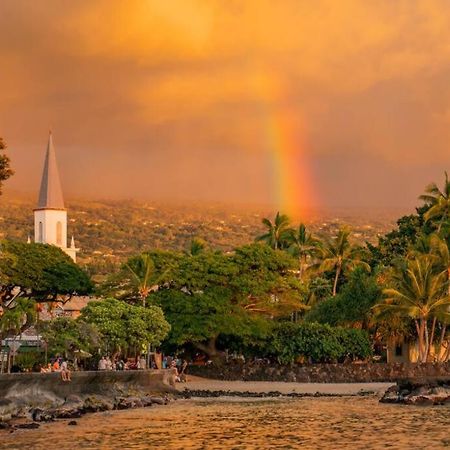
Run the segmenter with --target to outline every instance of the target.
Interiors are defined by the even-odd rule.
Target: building
[[[387,363],[415,363],[419,362],[419,345],[417,340],[389,340],[387,347]],[[448,349],[444,344],[439,349],[437,344],[431,346],[429,358],[430,362],[441,361],[447,359],[443,356],[448,355]]]
[[[37,207],[34,211],[34,242],[58,246],[76,262],[76,256],[78,249],[76,248],[74,239],[72,235],[70,246],[68,246],[67,227],[67,211],[65,208],[63,195],[52,136],[50,131],[44,165],[40,189]]]

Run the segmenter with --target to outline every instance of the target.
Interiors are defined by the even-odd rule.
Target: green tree
[[[105,297],[111,296],[134,304],[139,303],[145,307],[148,298],[152,291],[156,290],[160,284],[171,280],[171,273],[177,265],[177,263],[181,255],[171,252],[157,250],[146,252],[130,258],[122,265],[118,271],[110,275],[106,281],[99,287],[98,294]]]
[[[287,238],[289,245],[288,251],[299,260],[299,278],[303,280],[303,275],[308,267],[308,262],[320,253],[321,241],[308,232],[306,227],[304,224],[300,224],[298,229],[292,229]]]
[[[188,254],[192,256],[195,256],[202,252],[206,249],[206,243],[203,239],[197,238],[195,238],[191,240],[191,241]]]
[[[10,336],[14,337],[22,333],[27,328],[35,323],[37,315],[36,304],[33,300],[26,298],[16,298],[11,303],[8,309],[4,309],[0,316],[0,340]]]
[[[0,306],[8,307],[15,298],[22,297],[32,298],[38,302],[55,301],[60,296],[66,296],[67,299],[76,294],[81,295],[91,292],[92,284],[87,275],[58,247],[44,244],[25,243],[10,241],[2,241],[0,252]]]
[[[14,173],[10,166],[10,160],[8,156],[4,153],[2,152],[6,149],[6,145],[1,137],[0,138],[0,196],[2,192],[2,190],[3,182],[9,179]]]
[[[266,245],[255,243],[237,248],[231,258],[235,270],[229,284],[233,290],[234,302],[239,304],[247,311],[265,315],[271,317],[288,316],[292,313],[303,310],[304,306],[303,300],[306,294],[306,288],[299,280],[295,273],[296,265],[295,259],[287,253],[279,250],[274,250]]]
[[[139,351],[149,345],[159,345],[165,338],[170,330],[170,326],[165,319],[161,308],[152,305],[145,307],[131,305],[125,302],[111,298],[101,301],[91,302],[81,311],[80,320],[95,325],[103,337],[107,350],[115,352],[130,351],[136,349]]]
[[[365,270],[357,268],[350,274],[348,282],[343,287],[339,294],[333,297],[316,304],[305,316],[305,321],[324,323],[334,326],[341,326],[368,329],[370,325],[372,317],[372,307],[380,301],[382,292],[375,278],[367,274]]]
[[[418,339],[419,353],[420,362],[427,362],[430,355],[430,349],[434,342],[436,327],[438,321],[446,325],[450,319],[450,298],[448,294],[448,275],[446,270],[436,270],[436,260],[429,254],[415,255],[412,259],[397,264],[392,274],[391,287],[384,290],[385,299],[373,308],[379,318],[385,318],[391,315],[406,319],[413,320]]]
[[[331,270],[335,271],[334,281],[332,295],[336,297],[339,278],[341,274],[360,266],[370,270],[370,266],[366,262],[362,260],[361,256],[362,250],[358,247],[352,245],[349,238],[351,233],[350,229],[346,227],[342,227],[338,232],[337,236],[325,241],[323,249],[323,257],[321,265],[321,269],[324,271]]]
[[[290,225],[290,220],[288,216],[277,212],[273,223],[269,218],[263,218],[262,221],[267,230],[264,234],[257,237],[255,241],[262,241],[266,243],[273,249],[279,249],[284,248],[287,244],[288,235],[290,234],[289,223]]]
[[[429,208],[424,217],[426,221],[438,220],[437,231],[440,232],[443,225],[450,217],[450,183],[447,172],[445,172],[445,179],[442,191],[434,182],[427,186],[424,194],[419,197]]]
[[[101,336],[98,330],[94,325],[87,323],[82,320],[77,320],[67,317],[59,317],[48,321],[42,321],[39,325],[39,332],[43,340],[47,345],[48,352],[54,355],[59,354],[67,356],[78,350],[82,350],[88,352],[93,352],[102,346],[102,341]]]
[[[186,256],[181,258],[175,271],[171,272],[170,279],[152,296],[155,302],[162,307],[172,328],[169,338],[170,343],[180,346],[189,343],[208,354],[210,358],[219,358],[221,353],[217,346],[218,339],[222,336],[246,340],[266,329],[267,321],[274,317],[288,315],[293,311],[301,308],[301,285],[293,270],[297,262],[285,252],[274,250],[264,244],[253,244],[239,248],[231,255],[218,252],[205,251],[195,256]]]

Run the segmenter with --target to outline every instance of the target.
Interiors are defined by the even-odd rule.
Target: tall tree
[[[176,266],[181,255],[173,252],[163,251],[156,251],[146,252],[128,259],[117,272],[110,275],[106,281],[99,287],[98,291],[99,295],[106,297],[114,297],[134,304],[139,303],[145,306],[150,293],[157,288],[160,283],[170,282],[172,277],[171,272]]]
[[[128,271],[130,276],[129,281],[139,297],[144,308],[146,305],[146,300],[151,291],[152,285],[152,280],[154,269],[153,261],[150,255],[146,254],[142,254],[126,263],[125,267]]]
[[[276,250],[282,248],[286,245],[288,236],[290,232],[289,229],[290,220],[288,216],[277,212],[277,213],[273,222],[267,218],[263,218],[262,221],[267,230],[264,234],[257,237],[255,241],[261,241],[265,242],[272,248]]]
[[[426,221],[437,220],[438,222],[437,231],[440,232],[443,225],[450,217],[450,183],[447,172],[445,172],[445,179],[442,191],[434,182],[427,186],[425,190],[425,194],[421,195],[419,198],[425,202],[429,207],[428,211],[425,213],[424,217]]]
[[[318,255],[321,242],[310,233],[307,230],[306,226],[302,222],[297,229],[292,229],[287,238],[289,245],[288,251],[299,260],[299,278],[302,279],[304,273],[308,266],[308,261],[315,256]]]
[[[325,271],[330,270],[334,270],[335,274],[332,295],[336,297],[337,291],[338,281],[341,274],[347,270],[351,270],[360,265],[370,271],[370,266],[361,259],[361,248],[352,245],[349,238],[351,233],[350,229],[347,227],[342,227],[338,232],[337,236],[325,241],[323,249],[323,259],[321,265],[321,269]]]
[[[419,348],[419,356],[420,362],[427,362],[430,355],[430,351],[434,342],[437,323],[448,324],[450,320],[450,297],[447,290],[448,278],[447,271],[437,269],[435,258],[429,254],[416,255],[411,259],[405,262],[398,262],[392,275],[391,287],[383,291],[385,296],[385,300],[373,308],[379,319],[391,315],[413,320],[417,335]]]
[[[10,166],[10,158],[4,153],[2,152],[6,149],[6,145],[1,137],[0,138],[0,196],[2,192],[2,190],[3,182],[10,178],[14,173]]]

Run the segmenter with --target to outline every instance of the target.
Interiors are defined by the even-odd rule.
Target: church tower
[[[54,245],[59,247],[75,261],[77,250],[72,236],[70,247],[67,247],[67,210],[65,209],[63,196],[52,136],[50,131],[44,166],[37,207],[34,211],[35,242]]]

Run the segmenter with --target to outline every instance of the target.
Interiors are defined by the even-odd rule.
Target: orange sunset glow
[[[37,1],[5,0],[0,1],[0,55],[0,127],[16,172],[5,192],[35,192],[49,127],[52,131],[68,196],[216,201],[273,205],[293,214],[304,215],[309,208],[334,206],[363,207],[414,205],[423,186],[440,176],[450,162],[450,4],[446,1],[370,1],[228,0],[100,0],[92,1],[44,0]]]

